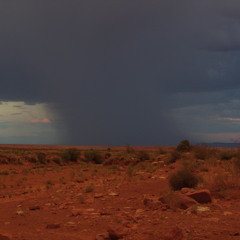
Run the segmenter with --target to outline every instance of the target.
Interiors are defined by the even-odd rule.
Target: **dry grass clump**
[[[217,150],[214,149],[206,146],[193,146],[192,148],[192,152],[195,158],[201,160],[207,160],[207,159],[216,157],[217,153]]]
[[[66,149],[62,152],[61,156],[63,160],[63,161],[67,162],[71,161],[69,162],[77,162],[79,158],[81,153],[78,149],[74,148],[68,148],[70,149]]]
[[[169,181],[170,187],[174,190],[180,190],[180,189],[185,187],[188,188],[192,188],[196,187],[199,181],[199,178],[191,171],[187,168],[185,168],[180,170],[179,170],[171,175],[169,179]]]
[[[236,156],[236,151],[228,150],[219,150],[219,154],[218,155],[220,160],[230,160]]]
[[[239,176],[230,174],[225,172],[226,173],[221,173],[209,174],[204,177],[204,183],[203,185],[213,192],[219,192],[235,188],[238,188],[240,185]]]
[[[103,159],[99,152],[95,150],[92,149],[84,152],[84,157],[86,162],[92,162],[98,164],[99,164],[103,163]]]

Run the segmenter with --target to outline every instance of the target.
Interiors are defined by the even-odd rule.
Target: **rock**
[[[56,224],[49,224],[45,227],[48,229],[56,229],[60,228],[60,224],[54,223]]]
[[[71,216],[76,216],[83,215],[83,210],[82,209],[74,208],[71,210]]]
[[[226,216],[232,215],[233,213],[229,211],[224,211],[223,215]]]
[[[146,210],[141,209],[137,209],[135,212],[135,217],[137,217],[137,218],[143,215],[145,211]]]
[[[121,239],[125,236],[127,235],[127,231],[123,230],[125,229],[119,229],[121,228],[115,229],[109,228],[107,231],[109,235],[109,240],[116,240]]]
[[[144,206],[151,210],[155,210],[162,209],[163,205],[164,205],[164,203],[160,201],[158,197],[150,196],[145,196],[143,200],[143,202]]]
[[[95,240],[110,240],[109,233],[107,232],[103,232],[105,233],[98,234],[95,238]]]
[[[197,206],[196,210],[199,212],[203,212],[210,211],[210,208],[209,207]]]
[[[181,240],[185,239],[184,236],[183,230],[178,227],[174,227],[176,228],[172,229],[172,231],[166,234],[165,234],[163,239],[166,240]]]
[[[25,213],[22,209],[18,209],[16,212],[17,215],[24,215]]]
[[[176,208],[182,209],[186,209],[194,205],[199,204],[195,200],[185,195],[180,192],[174,192],[164,196],[160,197],[160,201],[166,204],[172,209],[178,209]]]
[[[77,208],[73,208],[71,211],[71,215],[69,216],[74,216],[87,215],[91,214],[92,215],[97,215],[101,214],[99,212],[95,212],[95,209],[93,208],[83,209]]]
[[[185,194],[186,196],[191,198],[195,200],[199,203],[211,203],[212,201],[212,199],[210,191],[206,189],[201,189],[203,190],[197,190],[192,192],[188,192]]]
[[[33,210],[39,210],[40,208],[40,206],[31,206],[33,207],[29,207],[29,210],[35,211]]]
[[[183,188],[179,191],[181,191],[181,193],[186,194],[193,191],[193,189],[191,188]]]
[[[10,240],[10,238],[8,236],[0,234],[0,240]]]
[[[119,194],[115,192],[111,192],[107,195],[112,196],[119,196]]]
[[[101,193],[96,193],[94,196],[94,198],[102,198],[103,196],[103,194]]]

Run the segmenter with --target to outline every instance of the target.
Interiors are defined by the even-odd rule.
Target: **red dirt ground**
[[[144,199],[149,195],[157,197],[169,190],[168,177],[174,169],[174,165],[158,166],[156,171],[152,172],[142,170],[132,174],[127,167],[121,167],[117,169],[106,166],[91,164],[75,164],[63,166],[51,165],[47,166],[21,165],[0,165],[1,170],[15,171],[9,175],[0,175],[0,239],[23,240],[94,240],[109,239],[138,240],[169,240],[173,239],[200,240],[208,239],[217,240],[240,239],[240,214],[239,189],[233,193],[234,198],[226,198],[218,199],[214,198],[213,203],[202,205],[210,209],[204,212],[197,212],[179,209],[160,209],[152,210],[144,205]],[[107,232],[115,231],[118,237],[104,238]]]

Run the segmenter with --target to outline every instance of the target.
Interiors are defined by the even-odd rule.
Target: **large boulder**
[[[211,203],[212,201],[212,199],[210,191],[207,189],[204,189],[200,190],[194,190],[184,193],[186,196],[191,198],[197,201],[197,202],[202,204],[207,203]]]
[[[198,204],[199,203],[195,200],[185,195],[180,192],[173,192],[166,195],[160,197],[159,199],[163,204],[167,204],[171,209],[186,209],[194,205]]]
[[[0,240],[10,240],[10,238],[8,236],[0,234]]]

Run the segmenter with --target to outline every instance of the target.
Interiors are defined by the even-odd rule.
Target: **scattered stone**
[[[65,224],[63,225],[66,226],[68,229],[73,230],[77,230],[77,224],[74,222],[68,222]]]
[[[181,191],[181,193],[186,194],[193,191],[193,189],[191,188],[183,188],[179,191]]]
[[[119,194],[115,192],[111,192],[107,195],[112,196],[119,196]]]
[[[210,208],[208,207],[201,206],[197,206],[196,209],[199,213],[200,212],[210,211]]]
[[[95,237],[95,240],[110,240],[109,233],[107,232],[99,234]]]
[[[103,194],[101,193],[96,193],[94,196],[94,198],[102,198],[103,196]]]
[[[128,234],[126,230],[118,228],[119,229],[115,229],[109,228],[107,231],[109,235],[109,240],[116,240],[121,239]]]
[[[199,203],[211,203],[212,201],[212,199],[210,191],[206,189],[201,189],[203,190],[198,190],[191,192],[189,192],[185,193],[185,195],[195,200]]]
[[[137,209],[135,213],[135,215],[140,215],[144,213],[146,211],[142,209]]]
[[[178,227],[174,227],[176,228],[172,229],[172,231],[166,234],[165,234],[163,239],[166,240],[182,240],[184,239],[184,235],[183,230]]]
[[[197,204],[197,201],[185,195],[180,192],[174,192],[164,196],[160,197],[159,201],[160,200],[163,203],[167,204],[171,209],[186,209],[193,206]]]
[[[199,214],[200,212],[201,216],[204,216],[203,212],[204,213],[210,211],[210,208],[208,207],[193,205],[193,206],[187,209],[186,212],[188,214]]]
[[[100,215],[103,216],[108,216],[112,215],[112,213],[108,211],[102,210],[101,212],[100,210]]]
[[[143,200],[143,202],[144,206],[151,210],[155,210],[162,209],[164,205],[164,203],[160,201],[158,197],[152,196],[145,196]]]
[[[74,208],[71,210],[71,216],[76,216],[83,215],[83,210],[82,209]]]
[[[233,213],[229,211],[225,211],[223,214],[225,215],[223,216],[228,216],[233,214]]]
[[[73,208],[71,211],[71,216],[75,216],[86,215],[90,214],[93,215],[99,215],[99,212],[95,213],[94,211],[96,210],[92,208],[84,209],[77,208]]]
[[[60,224],[49,224],[45,227],[48,229],[56,229],[60,228]]]
[[[240,232],[236,232],[234,233],[229,234],[232,236],[240,236]]]
[[[19,215],[24,215],[25,212],[21,209],[20,209],[16,211],[16,214]]]
[[[40,206],[31,206],[33,207],[29,207],[29,210],[33,211],[41,209],[40,208]]]

